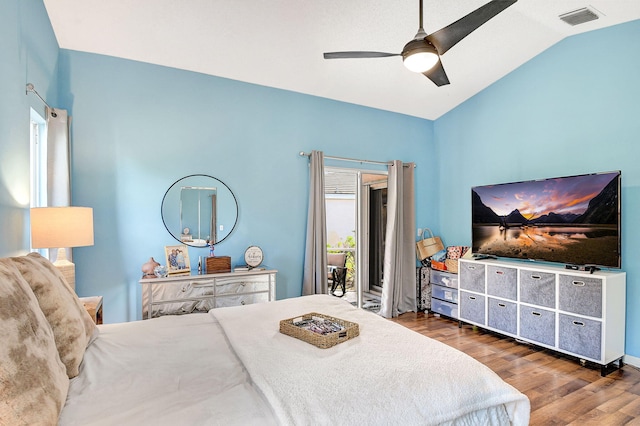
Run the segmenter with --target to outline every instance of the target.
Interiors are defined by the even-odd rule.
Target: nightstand
[[[92,297],[80,297],[79,299],[83,304],[86,310],[96,324],[103,324],[103,296],[94,296]]]

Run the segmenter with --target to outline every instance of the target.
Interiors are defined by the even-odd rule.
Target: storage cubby
[[[456,319],[458,318],[459,314],[458,306],[459,298],[458,286],[459,278],[457,274],[431,269],[430,272],[431,299],[431,312],[438,313]]]
[[[459,264],[459,321],[474,325],[528,342],[599,364],[603,375],[614,362],[620,367],[624,353],[625,335],[626,278],[625,272],[597,271],[593,273],[570,270],[555,266],[542,266],[513,261],[460,259]]]

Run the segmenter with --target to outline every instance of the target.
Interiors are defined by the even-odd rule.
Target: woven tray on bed
[[[307,314],[280,321],[279,331],[284,334],[297,338],[322,349],[329,348],[343,342],[358,336],[359,334],[359,328],[358,324],[337,318],[313,312]],[[325,334],[321,334],[302,327],[301,325],[295,325],[303,322],[307,322],[314,319],[330,322],[339,328],[337,331],[330,331]]]

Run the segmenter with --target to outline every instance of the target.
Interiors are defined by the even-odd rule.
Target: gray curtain
[[[310,185],[308,214],[303,281],[303,295],[324,294],[328,293],[327,276],[326,243],[326,218],[324,184],[324,156],[322,151],[312,151],[310,158]]]
[[[62,207],[71,205],[70,180],[70,138],[69,126],[72,118],[67,116],[67,110],[46,107],[47,139],[47,207]]]
[[[408,167],[404,167],[402,162],[396,160],[389,166],[388,181],[387,216],[387,224],[384,263],[383,291],[382,293],[380,315],[387,318],[397,317],[401,313],[416,310],[415,242],[414,238],[415,222],[414,173],[413,163],[408,163]]]

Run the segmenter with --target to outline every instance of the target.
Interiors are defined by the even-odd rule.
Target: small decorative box
[[[231,272],[231,258],[228,256],[216,256],[212,257],[206,257],[206,273],[209,274],[216,273]]]

